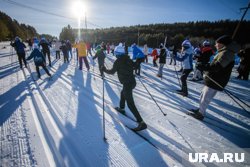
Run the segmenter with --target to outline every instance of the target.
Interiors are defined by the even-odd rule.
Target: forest
[[[212,42],[222,35],[226,34],[228,35],[232,35],[239,21],[223,20],[213,22],[205,21],[190,22],[184,23],[176,23],[170,24],[164,23],[160,24],[138,25],[126,27],[113,27],[101,29],[81,29],[81,38],[90,42],[95,43],[106,42],[117,44],[120,42],[124,42],[130,45],[136,43],[141,46],[146,44],[150,47],[158,47],[162,42],[163,44],[166,36],[167,38],[167,45],[173,45],[180,46],[181,42],[185,39],[189,38],[193,45],[198,45],[202,41],[206,39]],[[238,42],[241,46],[245,44],[250,43],[250,38],[248,34],[250,26],[250,21],[243,21],[241,24],[239,29],[234,40]],[[78,30],[73,28],[69,25],[62,29],[62,31],[60,34],[60,39],[68,39],[73,40],[77,38]]]

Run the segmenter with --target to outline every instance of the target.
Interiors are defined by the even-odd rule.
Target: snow
[[[179,86],[174,67],[167,64],[164,68],[164,74],[162,79],[156,77],[157,68],[152,67],[152,59],[149,57],[149,63],[142,63],[142,77],[137,79],[137,85],[134,91],[134,99],[137,107],[143,118],[148,125],[148,129],[139,133],[150,141],[152,145],[126,127],[135,127],[137,123],[115,112],[113,107],[119,105],[119,98],[122,87],[118,80],[116,75],[106,75],[104,85],[105,115],[103,115],[103,81],[100,77],[97,63],[88,73],[84,65],[83,71],[78,70],[75,54],[68,64],[64,64],[62,60],[56,60],[53,53],[52,58],[52,67],[48,67],[53,76],[52,81],[41,68],[42,79],[37,80],[34,63],[30,60],[28,68],[20,69],[15,51],[9,46],[9,42],[0,42],[0,49],[0,137],[0,166],[106,166],[207,166],[250,166],[249,154],[250,138],[250,124],[249,113],[246,112],[227,95],[223,92],[219,92],[209,106],[206,119],[202,122],[185,115],[186,109],[198,107],[199,96],[203,86],[202,82],[197,83],[188,81],[189,97],[183,97],[173,92],[180,87]],[[235,153],[245,152],[245,161],[241,163],[189,163],[188,158],[188,153],[216,153],[220,154],[228,152]],[[235,66],[228,86],[225,88],[249,105],[250,105],[250,82],[234,79],[237,74]],[[109,54],[106,60],[106,68],[111,68],[115,58]],[[146,87],[159,106],[154,102],[144,86]],[[128,108],[126,108],[127,114],[133,117]],[[103,117],[105,121],[105,132],[103,125]],[[107,141],[103,140],[105,134]],[[247,106],[242,105],[249,111]],[[162,112],[167,113],[165,117]],[[180,68],[178,64],[177,70]]]

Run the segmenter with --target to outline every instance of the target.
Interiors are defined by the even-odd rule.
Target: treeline
[[[164,24],[165,23],[159,24],[140,25],[125,27],[114,27],[102,29],[81,29],[81,35],[84,39],[93,43],[107,42],[116,44],[120,42],[125,42],[129,45],[139,42],[139,45],[143,45],[146,44],[151,47],[157,47],[164,42],[165,37],[167,36],[167,45],[175,45],[179,46],[184,39],[189,38],[194,45],[198,45],[202,41],[206,39],[210,40],[212,42],[220,36],[224,34],[232,35],[239,21],[223,20],[219,21],[212,22],[206,21],[201,21],[184,23]],[[236,35],[235,39],[238,43],[242,45],[248,43],[250,43],[250,39],[248,33],[250,25],[250,21],[243,21]],[[63,28],[63,30],[60,35],[60,39],[67,38],[71,40],[77,38],[78,30],[76,29],[72,29],[69,25]],[[66,31],[68,35],[64,36]],[[72,34],[75,36],[72,39]]]
[[[0,11],[0,41],[9,40],[11,40],[17,36],[18,36],[23,39],[32,38],[35,36],[38,36],[38,34],[35,28],[29,25],[22,24],[18,23],[19,22],[14,19],[13,19],[4,13]]]

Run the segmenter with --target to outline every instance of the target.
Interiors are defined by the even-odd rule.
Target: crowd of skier
[[[15,48],[21,69],[24,65],[27,69],[27,61],[33,58],[37,73],[37,78],[41,77],[39,69],[40,65],[50,77],[49,68],[53,66],[51,59],[51,50],[55,51],[55,59],[60,59],[62,54],[64,63],[69,63],[72,58],[78,61],[78,66],[79,70],[83,70],[83,61],[88,72],[90,69],[90,65],[97,59],[98,64],[101,77],[104,78],[104,73],[113,74],[117,72],[118,78],[123,87],[120,96],[120,105],[116,108],[118,112],[125,114],[125,102],[138,122],[138,126],[132,130],[139,131],[148,127],[140,115],[133,100],[133,90],[136,86],[135,76],[141,77],[141,63],[149,63],[148,57],[152,55],[152,66],[159,69],[156,76],[162,78],[164,66],[167,62],[167,56],[170,60],[169,65],[176,65],[178,60],[181,65],[180,85],[181,89],[175,92],[183,96],[188,96],[188,87],[187,78],[193,70],[193,76],[191,81],[197,81],[204,80],[204,87],[200,95],[199,108],[190,110],[190,115],[199,120],[203,120],[206,114],[206,110],[209,104],[218,91],[222,91],[229,81],[231,73],[235,63],[235,53],[239,56],[241,60],[238,69],[239,74],[237,79],[248,80],[250,68],[250,47],[246,47],[241,50],[229,35],[223,35],[215,41],[215,51],[208,40],[201,41],[201,44],[194,48],[188,38],[182,42],[180,51],[177,46],[171,46],[167,47],[166,43],[160,44],[159,48],[153,48],[151,53],[146,43],[142,49],[135,44],[131,45],[132,56],[129,53],[129,47],[124,43],[120,43],[116,45],[103,42],[96,46],[84,40],[79,40],[74,43],[68,40],[53,40],[50,42],[43,37],[40,40],[35,37],[26,41],[29,47],[29,51],[25,50],[26,46],[18,36],[11,42],[11,46]],[[107,55],[117,56],[110,70],[105,65],[105,59]],[[26,51],[29,55],[26,59]],[[175,67],[175,72],[177,72]]]

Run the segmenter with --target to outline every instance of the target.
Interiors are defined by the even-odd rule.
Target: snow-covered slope
[[[138,84],[134,90],[134,99],[137,107],[143,118],[148,125],[148,129],[140,132],[141,137],[130,130],[126,126],[132,127],[137,126],[135,122],[115,112],[113,107],[119,105],[119,99],[122,86],[119,82],[116,75],[106,75],[104,82],[100,77],[97,64],[88,73],[84,67],[83,71],[78,70],[76,57],[71,58],[70,63],[63,63],[62,59],[57,61],[52,55],[52,65],[49,69],[53,75],[53,80],[49,79],[42,69],[42,79],[37,80],[34,62],[29,62],[28,68],[20,69],[16,54],[7,43],[1,43],[0,49],[0,90],[1,94],[0,103],[0,166],[135,166],[245,166],[249,165],[250,129],[250,123],[249,114],[240,107],[227,95],[223,92],[219,92],[209,106],[207,116],[203,122],[194,119],[185,115],[186,109],[197,107],[200,93],[203,83],[188,82],[189,97],[183,97],[174,93],[179,86],[174,66],[166,65],[164,69],[164,75],[162,79],[156,77],[157,69],[152,66],[150,57],[148,64],[142,64],[142,77],[136,79]],[[188,153],[196,153],[216,153],[221,154],[227,152],[245,153],[245,163],[192,163],[188,161]],[[250,105],[250,82],[233,79],[237,73],[234,71],[227,89],[246,103]],[[106,60],[106,68],[111,68],[115,58],[109,54]],[[133,117],[128,108],[126,108],[127,114]],[[104,116],[103,113],[103,97],[104,101]],[[104,134],[107,140],[104,142]]]

